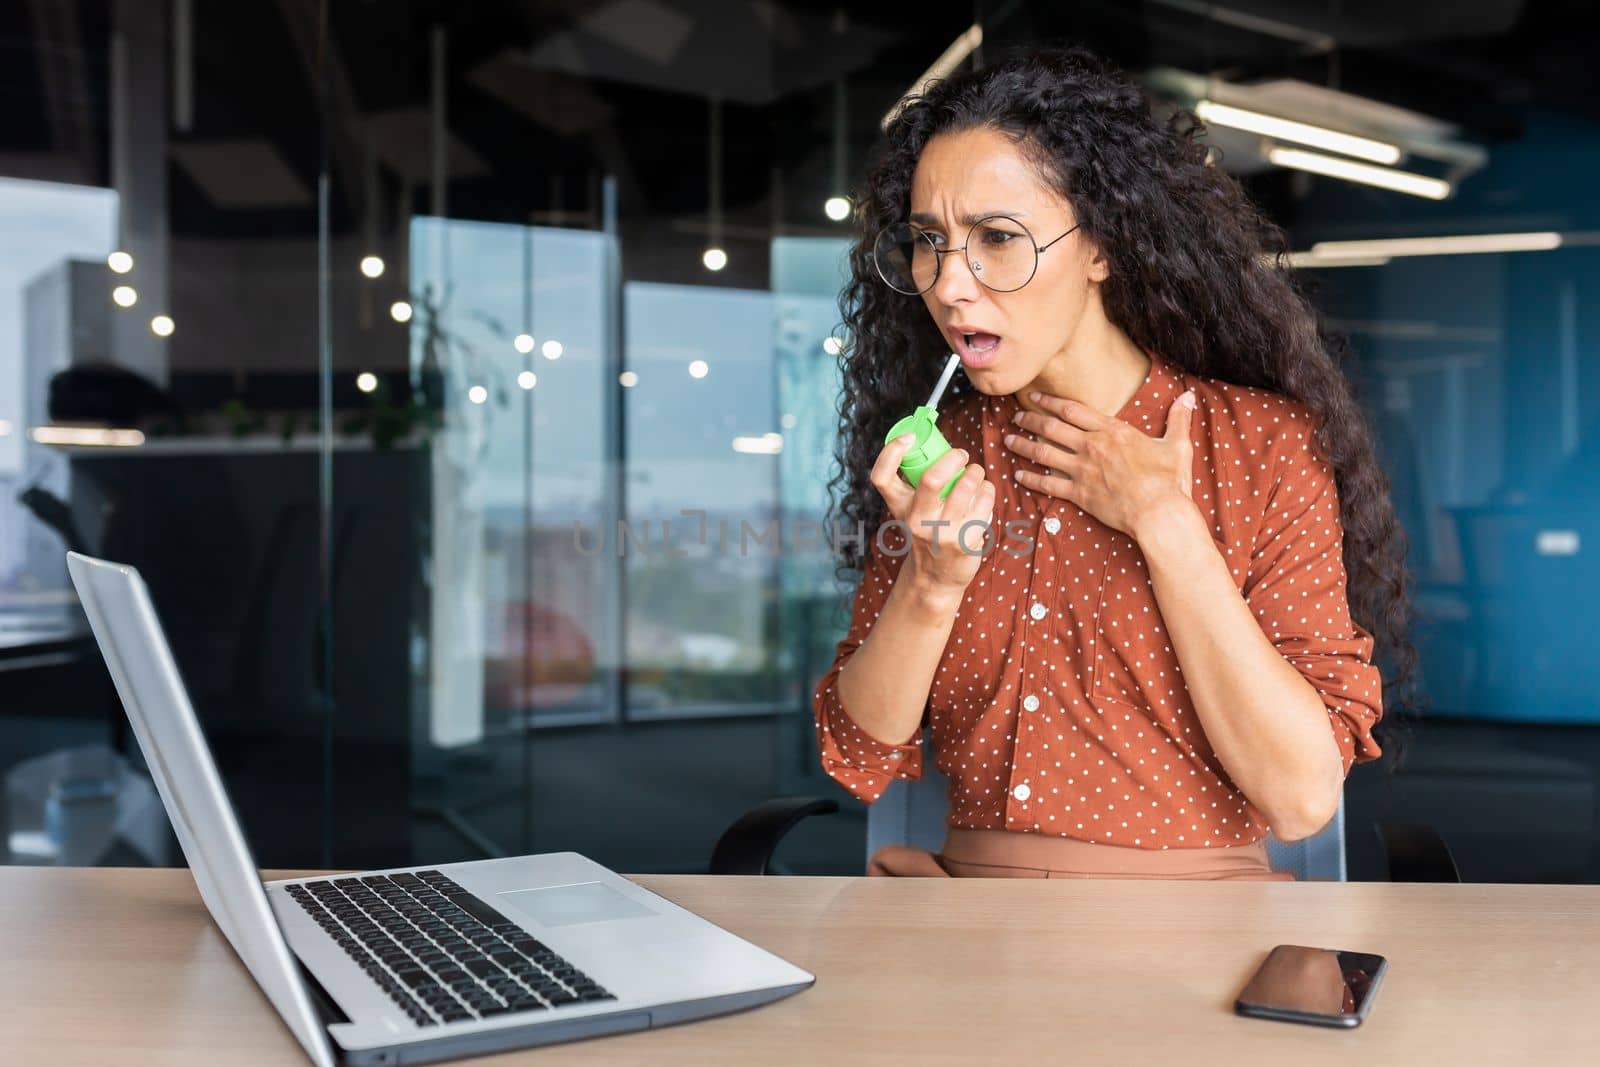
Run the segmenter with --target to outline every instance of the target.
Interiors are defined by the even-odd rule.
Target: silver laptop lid
[[[69,552],[69,572],[205,904],[213,918],[272,1004],[318,1067],[334,1067],[329,1040],[271,910],[255,864],[202,735],[144,582],[134,568]]]

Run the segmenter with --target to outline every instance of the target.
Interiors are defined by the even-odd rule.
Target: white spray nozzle
[[[956,353],[951,353],[940,377],[926,404],[927,407],[936,409],[941,398],[960,363],[960,356]]]

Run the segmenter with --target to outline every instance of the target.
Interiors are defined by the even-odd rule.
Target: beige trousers
[[[910,846],[883,846],[869,859],[869,876],[1190,879],[1295,881],[1294,873],[1271,870],[1264,841],[1234,847],[1151,850],[1081,841],[1054,835],[997,830],[948,829],[944,847],[937,853]]]

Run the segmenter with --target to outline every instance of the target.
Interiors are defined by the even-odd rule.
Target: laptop
[[[734,1012],[778,1000],[813,985],[814,976],[574,852],[564,852],[263,883],[215,767],[144,583],[132,567],[68,553],[71,576],[202,898],[212,917],[288,1028],[318,1065],[418,1063],[644,1029]]]

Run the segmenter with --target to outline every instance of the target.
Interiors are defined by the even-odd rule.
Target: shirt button
[[[1023,707],[1028,711],[1034,711],[1038,709],[1040,705],[1040,699],[1035,695],[1029,694],[1023,701]]]
[[[1041,603],[1036,601],[1032,605],[1029,612],[1032,619],[1037,620],[1043,619],[1048,613],[1048,609]]]
[[[1045,529],[1048,533],[1053,535],[1058,533],[1061,527],[1060,519],[1053,515],[1046,518],[1043,524]]]
[[[1017,801],[1026,802],[1031,794],[1029,786],[1025,783],[1016,786],[1013,791],[1013,795]]]

